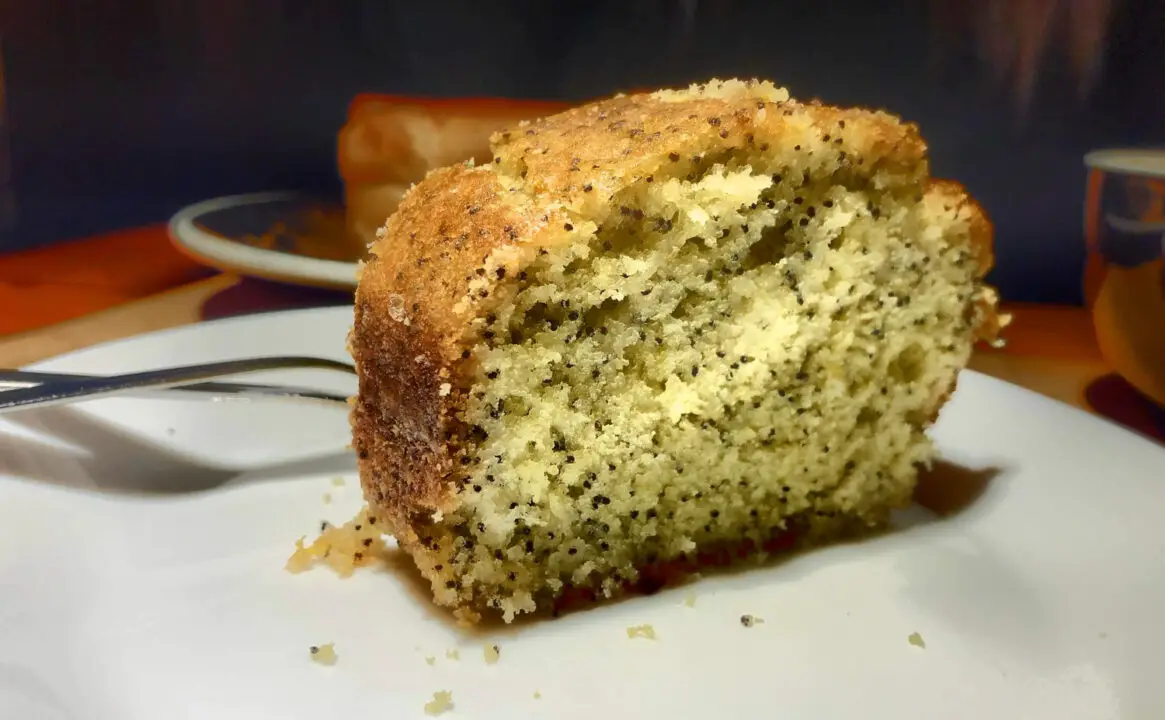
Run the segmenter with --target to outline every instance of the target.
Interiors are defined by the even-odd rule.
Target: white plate
[[[921,509],[905,515],[898,531],[874,540],[810,552],[770,567],[707,578],[693,585],[541,622],[465,634],[432,608],[413,575],[402,569],[365,571],[343,581],[326,569],[293,576],[282,569],[296,537],[312,534],[321,519],[344,521],[361,503],[350,456],[331,454],[347,438],[344,412],[274,403],[225,407],[191,401],[109,400],[9,418],[0,429],[0,718],[113,720],[389,718],[423,717],[423,706],[438,689],[453,692],[453,718],[646,718],[1165,718],[1165,451],[1142,438],[1033,394],[970,372],[934,432],[949,461],[991,481],[962,512],[942,519]],[[350,311],[333,309],[261,316],[202,325],[95,348],[44,364],[47,369],[103,372],[264,353],[318,353],[342,359]],[[308,661],[308,646],[335,641],[339,663],[326,668]],[[317,373],[287,378],[343,390],[351,379]],[[626,628],[652,624],[658,640],[628,639]],[[500,644],[501,662],[486,665],[482,647]],[[749,629],[739,623],[746,612],[766,621]],[[51,448],[44,432],[75,447]],[[907,641],[917,631],[926,649]]]
[[[265,237],[276,223],[294,222],[296,215],[315,209],[325,209],[330,212],[342,212],[318,200],[292,192],[266,192],[215,198],[186,207],[172,217],[168,228],[171,239],[178,248],[200,262],[227,271],[287,283],[341,289],[355,288],[358,263],[305,255],[291,246],[282,248],[279,237],[271,248],[247,242],[247,237]]]

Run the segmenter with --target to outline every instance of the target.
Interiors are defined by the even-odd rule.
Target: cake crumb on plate
[[[343,477],[336,477],[331,480],[333,486],[337,487],[341,487],[345,485],[346,481]]]
[[[438,716],[452,709],[453,708],[452,693],[448,691],[438,691],[433,693],[433,699],[424,705],[424,711],[426,715],[433,716]]]
[[[290,573],[303,573],[318,564],[328,565],[342,577],[348,577],[358,568],[373,564],[383,559],[387,551],[377,518],[365,508],[355,518],[341,526],[335,526],[325,521],[320,522],[320,535],[308,545],[306,536],[296,540],[294,551],[287,561],[285,568]]]
[[[500,658],[500,649],[498,645],[488,645],[483,648],[484,657],[486,664],[491,665],[496,664]]]
[[[927,648],[925,642],[919,632],[913,632],[908,637],[908,641],[911,645],[923,649]]]
[[[334,642],[321,645],[314,645],[309,648],[310,657],[312,661],[322,665],[330,666],[335,664],[338,658],[334,648]]]
[[[652,625],[644,624],[645,625],[632,626],[627,628],[627,636],[632,639],[637,638],[642,638],[652,640],[656,640],[656,634]]]
[[[435,665],[436,660],[435,656],[426,656],[425,658],[425,662],[429,665],[431,666]]]
[[[762,624],[765,622],[763,618],[749,614],[745,614],[740,617],[740,624],[747,628]]]
[[[460,655],[458,648],[452,648],[446,651],[446,657],[451,660],[460,660]]]
[[[683,603],[685,606],[691,608],[695,606],[697,597],[694,591],[689,591],[685,596]]]

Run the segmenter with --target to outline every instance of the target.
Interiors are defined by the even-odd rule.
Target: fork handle
[[[180,396],[189,399],[218,401],[223,400],[276,399],[315,401],[327,404],[338,404],[347,405],[350,396],[295,386],[208,381],[159,389],[144,389],[127,392],[121,395],[141,399],[173,399]],[[0,369],[0,391],[73,381],[101,376],[79,374],[53,373],[6,369]]]
[[[317,391],[269,386],[198,382],[210,378],[268,370],[299,368],[304,369],[325,369],[353,373],[354,369],[350,364],[322,358],[295,356],[279,356],[225,361],[108,376],[73,375],[39,385],[0,392],[0,414],[16,410],[64,404],[80,400],[144,390],[178,389],[232,396],[259,395],[267,396],[276,395],[337,402],[345,400],[342,396]]]

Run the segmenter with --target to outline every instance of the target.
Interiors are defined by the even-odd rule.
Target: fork
[[[351,364],[328,359],[304,356],[273,356],[249,358],[173,367],[107,376],[0,369],[0,414],[115,395],[138,397],[175,396],[199,397],[218,401],[275,398],[321,402],[334,405],[347,403],[348,396],[319,390],[284,385],[254,384],[206,381],[211,378],[268,370],[287,369],[323,369],[355,374]]]

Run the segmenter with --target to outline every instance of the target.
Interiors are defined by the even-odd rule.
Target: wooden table
[[[18,367],[90,345],[157,330],[199,322],[209,301],[250,282],[233,275],[211,273],[171,248],[162,227],[137,229],[62,245],[35,252],[0,257],[0,339],[0,367]],[[976,353],[971,365],[975,369],[1083,408],[1083,390],[1090,381],[1109,372],[1096,344],[1088,314],[1082,308],[1017,304],[1008,308],[1016,317],[1007,334],[1008,346],[1001,350],[984,349]],[[311,291],[281,287],[270,292],[282,295],[271,302],[280,307]]]

